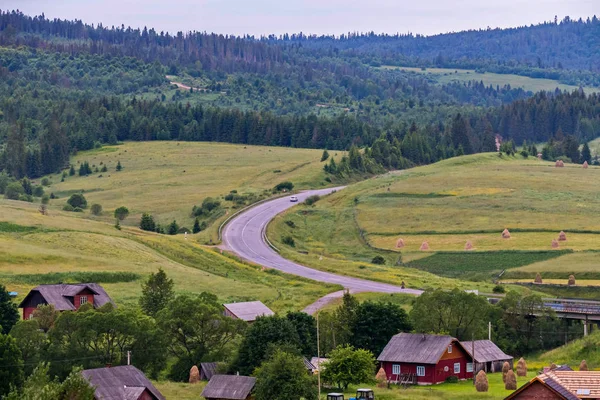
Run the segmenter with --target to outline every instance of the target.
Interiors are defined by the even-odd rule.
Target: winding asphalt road
[[[310,268],[296,263],[284,258],[269,246],[265,234],[265,230],[268,224],[276,215],[301,202],[311,195],[327,195],[344,187],[305,191],[296,195],[299,199],[299,203],[291,202],[289,196],[276,199],[262,203],[241,213],[235,217],[225,226],[222,237],[223,247],[244,259],[253,263],[317,281],[341,285],[352,293],[365,292],[404,293],[416,295],[420,295],[423,291],[412,289],[403,289],[399,286],[339,275]],[[313,313],[326,304],[343,295],[343,291],[338,291],[327,295],[305,309],[305,312]]]

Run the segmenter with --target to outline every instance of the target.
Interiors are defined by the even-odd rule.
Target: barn
[[[461,343],[468,353],[474,358],[476,371],[483,370],[487,373],[492,372],[501,372],[504,362],[508,362],[511,368],[513,367],[513,357],[506,354],[493,342],[490,340],[477,340],[475,341],[462,341]],[[472,354],[474,350],[474,355]]]
[[[206,400],[246,400],[250,399],[256,382],[256,378],[236,375],[213,375],[201,394]]]
[[[201,380],[210,381],[210,380],[214,374],[215,375],[217,370],[218,364],[219,363],[213,362],[205,362],[200,364],[200,378]]]
[[[81,373],[90,383],[95,389],[94,399],[98,400],[165,400],[165,397],[153,385],[140,370],[131,365],[84,370]]]
[[[223,305],[225,309],[224,313],[227,316],[245,321],[246,322],[251,323],[255,321],[259,316],[271,316],[276,314],[266,306],[266,305],[259,301],[253,301],[251,302],[244,302],[224,304]]]
[[[386,374],[388,381],[409,383],[424,385],[435,384],[443,382],[448,378],[454,376],[462,380],[473,377],[473,367],[472,358],[457,339],[447,335],[401,333],[392,337],[377,359]]]

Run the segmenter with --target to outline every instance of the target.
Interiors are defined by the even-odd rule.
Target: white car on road
[[[290,202],[298,202],[298,198],[295,196],[291,196],[290,198]]]

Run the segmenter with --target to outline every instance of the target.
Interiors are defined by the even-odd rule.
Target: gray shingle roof
[[[218,364],[215,362],[206,362],[200,364],[201,368],[201,374],[206,380],[210,380],[211,379],[213,375],[215,375]]]
[[[102,306],[105,304],[110,302],[114,304],[104,289],[98,283],[82,283],[80,284],[64,284],[40,285],[31,290],[19,306],[21,308],[25,305],[28,298],[33,292],[39,292],[48,304],[54,305],[56,310],[62,311],[71,310],[75,310],[75,306],[69,298],[74,296],[87,288],[94,293],[94,307],[97,308]]]
[[[401,333],[392,337],[377,359],[379,361],[412,363],[431,364],[436,364],[449,345],[454,342],[459,343],[456,339],[450,336],[446,335],[414,334],[408,333]]]
[[[481,363],[485,362],[510,360],[514,358],[506,354],[493,342],[489,340],[474,340],[475,354],[475,361]],[[461,341],[460,343],[469,355],[473,356],[472,352],[473,342],[471,341]]]
[[[256,379],[252,377],[232,375],[214,375],[204,389],[201,395],[205,398],[210,399],[244,400],[248,397],[255,385]]]
[[[132,365],[120,366],[108,368],[102,368],[85,370],[81,372],[84,377],[90,381],[91,385],[96,387],[95,398],[105,400],[137,400],[143,391],[146,389],[158,400],[165,400],[164,396],[158,391],[142,372]]]
[[[247,322],[251,322],[255,320],[260,316],[271,316],[276,314],[260,301],[253,301],[251,302],[241,302],[237,303],[223,304],[223,306],[238,318]]]

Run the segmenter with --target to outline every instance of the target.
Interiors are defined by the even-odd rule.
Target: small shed
[[[210,381],[211,377],[216,374],[217,366],[218,364],[215,362],[206,362],[200,364],[200,378],[201,380]]]
[[[214,375],[204,389],[201,395],[203,397],[207,400],[247,400],[251,398],[251,394],[254,388],[257,378],[237,375]]]
[[[92,386],[96,388],[94,398],[98,400],[165,400],[165,397],[158,391],[142,372],[132,365],[107,368],[90,369],[81,371],[82,376],[89,381]]]
[[[326,363],[330,361],[328,360],[330,359],[321,357],[321,358],[316,357],[312,357],[310,360],[310,362],[315,368],[314,373],[318,372],[320,368],[322,373],[322,370],[323,372],[325,362]]]
[[[490,340],[477,340],[475,341],[462,341],[461,344],[469,354],[472,357],[474,357],[476,372],[483,369],[486,373],[493,372],[501,372],[504,362],[508,362],[512,369],[514,360],[512,356],[505,354],[495,343]],[[474,347],[474,356],[472,353]]]
[[[276,314],[260,301],[253,301],[251,302],[244,302],[224,304],[223,305],[225,308],[225,315],[234,318],[240,319],[249,323],[253,322],[260,316],[271,316]]]
[[[303,357],[303,362],[309,374],[313,374],[317,372],[317,367],[310,362],[306,357]]]

